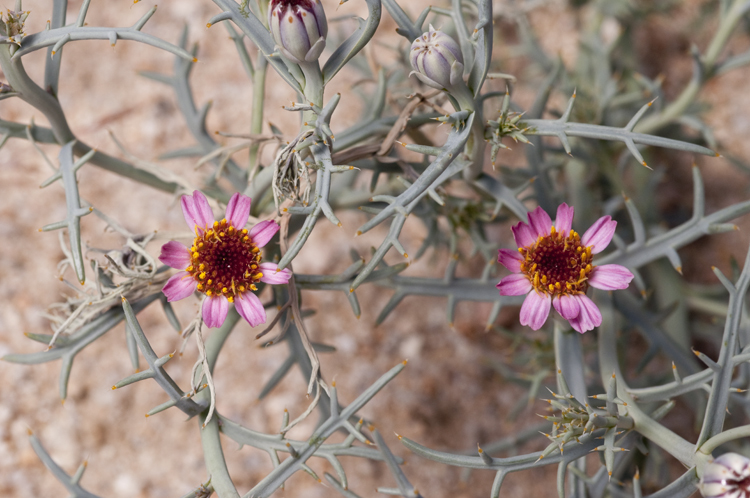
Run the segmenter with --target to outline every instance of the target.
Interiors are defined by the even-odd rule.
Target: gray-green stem
[[[598,336],[600,371],[603,385],[607,385],[612,374],[616,375],[617,387],[617,396],[628,405],[619,407],[622,415],[627,414],[633,419],[634,429],[646,438],[666,451],[687,467],[697,467],[699,476],[710,457],[701,453],[696,453],[694,445],[651,418],[640,409],[627,391],[628,387],[620,370],[617,353],[617,339],[614,313],[610,296],[604,296],[599,292],[601,298],[598,302],[603,305],[601,309],[603,320],[601,325],[598,329]]]
[[[211,477],[211,484],[220,498],[239,498],[239,495],[228,472],[219,435],[219,416],[214,416],[207,424],[205,420],[208,409],[199,415],[198,420],[202,446],[207,469]],[[221,327],[213,331],[211,335],[206,342],[206,358],[211,372],[213,372],[219,354],[226,340],[233,330],[240,318],[235,309],[231,307],[227,317]],[[207,402],[209,393],[209,389],[204,389],[195,396],[195,400]]]
[[[481,173],[483,169],[486,149],[485,131],[484,120],[482,115],[481,108],[474,111],[476,115],[473,122],[470,136],[469,136],[465,147],[464,152],[468,157],[471,162],[470,166],[464,170],[464,178],[467,180],[472,180],[478,177]]]
[[[676,100],[665,107],[661,113],[646,118],[635,127],[634,132],[650,134],[671,123],[685,112],[691,104],[695,102],[698,94],[707,80],[712,77],[719,57],[726,45],[733,31],[748,9],[744,0],[736,0],[723,19],[704,55],[701,59],[703,67],[703,77],[694,76]]]
[[[15,60],[11,59],[11,54],[10,50],[13,45],[0,45],[0,65],[10,85],[19,95],[21,99],[40,111],[49,122],[54,136],[59,144],[64,144],[77,139],[70,128],[57,98],[42,89],[27,74],[20,58]],[[104,169],[161,190],[173,193],[177,188],[176,184],[164,181],[149,172],[136,168],[125,162],[97,151],[88,162]],[[73,149],[76,156],[81,157],[90,151],[91,147],[77,140]]]
[[[468,157],[471,162],[470,166],[464,170],[464,178],[467,180],[473,180],[481,174],[483,168],[485,155],[486,146],[484,122],[481,103],[477,106],[473,95],[466,84],[461,82],[450,89],[449,95],[455,100],[454,105],[458,104],[456,111],[464,110],[476,113],[473,122],[470,136],[469,136],[464,149],[464,154]]]
[[[255,72],[253,78],[253,90],[252,117],[250,133],[256,135],[262,133],[264,112],[265,90],[268,61],[259,49],[258,54]],[[248,174],[252,173],[254,170],[257,171],[259,144],[254,144],[249,148]],[[248,178],[248,182],[252,182],[253,178]]]
[[[300,63],[300,67],[305,77],[304,96],[308,104],[313,104],[319,108],[323,108],[324,88],[323,78],[318,61],[312,62],[304,62]],[[314,129],[317,118],[317,114],[313,111],[303,111],[302,118],[304,124],[302,129]]]

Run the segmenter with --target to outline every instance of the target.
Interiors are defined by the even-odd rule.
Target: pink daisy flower
[[[574,209],[563,202],[558,208],[554,227],[548,214],[540,207],[528,214],[528,223],[520,222],[511,228],[519,250],[499,249],[498,261],[514,273],[502,279],[497,286],[501,295],[527,295],[520,311],[520,323],[537,330],[547,321],[551,304],[561,316],[569,321],[572,328],[581,333],[591,330],[601,324],[602,317],[597,305],[585,295],[589,286],[604,290],[626,289],[634,275],[623,266],[614,264],[596,266],[592,265],[592,255],[603,251],[609,244],[615,231],[616,223],[609,215],[599,219],[581,236],[571,229]]]
[[[288,269],[280,270],[275,263],[261,263],[262,258],[260,249],[268,243],[280,228],[275,221],[262,221],[248,230],[244,228],[249,218],[251,198],[237,193],[232,196],[227,206],[225,219],[214,221],[213,214],[206,197],[197,189],[192,195],[182,195],[181,204],[186,223],[197,234],[190,249],[177,241],[171,241],[162,246],[159,261],[173,268],[183,270],[170,278],[162,290],[169,302],[190,297],[196,290],[206,295],[202,307],[203,322],[210,327],[220,327],[226,318],[230,303],[234,303],[239,314],[253,327],[266,322],[266,315],[263,305],[253,291],[257,291],[256,283],[286,284],[292,274]]]

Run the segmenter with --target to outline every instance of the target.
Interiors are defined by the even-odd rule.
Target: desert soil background
[[[406,472],[425,497],[487,497],[494,474],[475,472],[464,482],[459,471],[409,455],[397,442],[394,431],[437,449],[465,450],[513,434],[536,423],[541,403],[529,405],[513,421],[507,416],[524,392],[489,367],[490,362],[508,360],[510,339],[484,330],[487,305],[460,304],[453,328],[446,321],[443,300],[410,297],[378,328],[372,324],[390,294],[375,286],[364,286],[357,292],[364,312],[357,321],[342,293],[306,292],[305,307],[319,311],[307,324],[314,340],[336,346],[338,352],[320,356],[325,377],[338,383],[340,400],[346,404],[390,367],[409,357],[409,366],[362,411],[378,425],[394,452],[407,459]],[[61,405],[58,393],[59,362],[31,367],[0,363],[0,495],[14,497],[65,497],[65,490],[42,465],[28,444],[27,429],[32,429],[60,465],[70,473],[87,457],[89,466],[82,482],[88,490],[106,497],[175,497],[185,494],[206,479],[197,423],[173,409],[146,419],[144,413],[167,399],[154,382],[143,382],[112,392],[110,386],[132,372],[121,325],[81,353],[74,363],[67,402]],[[171,72],[172,56],[149,47],[121,40],[113,50],[106,42],[75,42],[65,46],[59,97],[75,133],[86,142],[121,158],[108,134],[111,130],[136,156],[150,161],[162,152],[192,144],[169,88],[136,75],[139,70]],[[43,347],[25,338],[23,332],[48,332],[49,324],[40,314],[70,290],[59,281],[56,266],[62,255],[55,233],[39,233],[37,228],[64,217],[64,193],[58,185],[39,190],[38,186],[51,172],[27,142],[13,139],[0,152],[0,354],[38,351]],[[204,27],[218,9],[208,1],[164,0],[144,30],[175,42],[185,24],[201,47],[192,78],[197,103],[213,100],[207,128],[243,134],[248,131],[251,87],[223,26]],[[218,409],[228,417],[259,431],[276,432],[285,408],[298,415],[306,405],[304,379],[294,371],[264,402],[255,401],[259,390],[287,355],[284,347],[261,350],[250,327],[243,323],[233,334],[217,366]],[[135,233],[184,230],[183,218],[175,198],[86,165],[77,173],[82,197]],[[695,30],[693,22],[707,2],[685,1],[675,14],[640,27],[639,50],[650,63],[641,69],[651,77],[663,73],[668,96],[674,96],[690,78],[689,44],[706,45],[711,30]],[[744,68],[712,81],[700,96],[710,107],[705,114],[725,152],[750,162],[750,94],[746,91],[750,69]],[[301,273],[336,273],[345,267],[351,247],[364,254],[381,239],[381,231],[354,240],[353,232],[363,218],[345,213],[339,229],[322,220],[294,266]],[[576,11],[560,0],[541,1],[529,18],[545,49],[573,65],[578,49],[578,31],[587,10]],[[731,256],[743,261],[750,225],[743,219],[740,232],[716,236],[684,250],[687,280],[714,283],[711,264],[728,271]],[[725,160],[699,158],[709,194],[708,212],[747,197],[748,178]],[[225,448],[231,474],[242,493],[272,469],[267,454],[226,441]],[[690,157],[675,156],[663,181],[662,209],[691,209]],[[152,6],[150,2],[92,1],[87,23],[100,26],[130,25]],[[501,496],[554,496],[555,466],[509,475]],[[374,487],[395,485],[383,464],[345,459],[351,489],[364,497],[378,496]],[[327,92],[343,91],[344,99],[335,116],[334,133],[354,123],[366,106],[351,90],[356,74],[342,71]],[[269,70],[267,118],[291,137],[296,131],[296,117],[278,109],[295,95]],[[139,318],[158,355],[179,349],[181,340],[154,306]],[[328,497],[336,493],[299,472],[275,496]],[[83,239],[99,247],[116,247],[122,242],[114,235],[103,233],[104,223],[92,216],[83,219]],[[0,101],[1,119],[46,124],[40,113],[12,99]],[[430,251],[407,270],[414,275],[441,275],[449,255]],[[184,356],[169,363],[168,372],[185,386],[197,353],[192,342]],[[30,10],[27,33],[44,29],[50,1],[25,1],[24,10]],[[363,12],[355,0],[337,9],[335,1],[323,0],[330,17]],[[44,50],[24,58],[29,75],[41,82]],[[396,45],[393,20],[384,12],[379,37]],[[198,179],[190,161],[170,161],[165,166]],[[478,275],[482,262],[474,259],[462,261],[460,275]],[[520,104],[532,102],[534,79],[517,89]],[[185,324],[197,305],[184,300],[174,307]],[[524,65],[515,58],[502,68],[524,80]],[[508,164],[523,164],[522,146],[503,158]],[[750,44],[746,33],[737,36],[731,48],[737,52]],[[517,309],[501,313],[501,326],[517,321]],[[409,0],[407,9],[414,15],[430,2]],[[416,222],[410,252],[414,252],[423,233]],[[81,1],[70,1],[68,19],[75,19]],[[546,444],[541,437],[522,450],[538,450]],[[315,471],[332,471],[325,462],[312,461]],[[304,437],[311,427],[307,423],[290,436]],[[596,336],[587,333],[583,344],[593,346]],[[42,147],[54,159],[58,147]],[[496,10],[510,8],[510,4],[496,2]]]

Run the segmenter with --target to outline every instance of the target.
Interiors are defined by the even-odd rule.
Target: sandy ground
[[[487,497],[494,474],[476,472],[464,483],[458,470],[422,460],[399,447],[394,431],[435,448],[465,450],[512,434],[536,422],[541,403],[523,408],[515,420],[507,416],[525,393],[487,366],[490,361],[512,361],[511,340],[485,331],[486,304],[461,304],[453,327],[447,325],[441,300],[410,297],[379,327],[372,325],[390,293],[371,285],[357,291],[364,311],[357,321],[342,293],[306,292],[305,307],[319,310],[307,325],[314,340],[337,346],[338,352],[321,357],[324,376],[337,382],[341,402],[350,401],[389,368],[409,357],[409,367],[362,411],[377,424],[394,451],[408,460],[405,471],[424,496]],[[179,497],[206,479],[197,425],[174,409],[146,419],[144,413],[167,399],[155,383],[145,382],[112,392],[110,386],[132,372],[121,325],[78,356],[73,369],[68,400],[61,406],[58,393],[59,363],[28,367],[0,363],[0,495],[15,497],[64,496],[65,490],[41,464],[28,443],[27,430],[32,428],[59,464],[70,473],[86,458],[90,466],[82,482],[87,489],[106,497]],[[112,130],[131,152],[146,160],[191,142],[169,88],[137,76],[137,71],[170,71],[173,57],[152,48],[120,41],[114,49],[103,42],[71,43],[65,47],[60,98],[75,133],[85,142],[120,157],[107,132]],[[70,290],[59,281],[56,266],[62,255],[55,233],[38,233],[37,228],[64,217],[64,194],[58,185],[39,190],[38,186],[51,172],[27,142],[11,140],[0,154],[0,230],[5,249],[0,254],[0,354],[39,351],[41,346],[26,339],[23,332],[47,332],[50,326],[39,314]],[[164,0],[145,31],[174,42],[186,23],[201,47],[192,80],[197,102],[214,101],[207,128],[242,133],[248,131],[251,87],[222,25],[207,30],[204,23],[218,11],[210,2]],[[262,404],[255,400],[262,386],[285,357],[284,347],[261,350],[247,324],[240,324],[222,354],[216,372],[219,411],[255,430],[275,432],[286,407],[295,415],[305,408],[305,380],[294,372]],[[134,232],[183,230],[183,218],[172,196],[142,187],[91,166],[78,172],[81,196]],[[726,152],[749,160],[750,96],[742,91],[750,72],[747,68],[715,80],[701,95],[711,107],[706,116]],[[378,231],[355,240],[351,236],[364,217],[346,212],[341,230],[322,220],[294,265],[297,272],[335,273],[345,267],[351,247],[364,254],[384,235]],[[677,20],[643,28],[644,47],[665,45],[665,55],[643,70],[665,74],[667,92],[673,96],[689,78],[690,65],[685,44],[694,40],[703,47],[707,41],[701,30],[691,39],[689,23],[701,2],[688,2]],[[576,59],[578,18],[562,1],[549,1],[530,18],[545,48],[570,64]],[[712,283],[711,264],[727,270],[731,256],[743,260],[748,230],[698,243],[682,252],[688,280]],[[746,197],[747,179],[724,160],[700,160],[709,193],[708,212]],[[230,472],[242,493],[272,469],[266,454],[225,441]],[[507,477],[502,496],[554,496],[554,468],[544,467]],[[384,465],[351,459],[345,461],[352,489],[364,497],[377,496],[374,487],[395,485]],[[135,22],[152,4],[91,2],[89,25],[126,25]],[[158,355],[178,349],[180,340],[156,308],[145,311],[139,319]],[[276,109],[295,97],[273,73],[268,81],[269,120],[291,136],[296,128],[295,117]],[[669,166],[664,203],[684,206],[690,192],[689,157]],[[345,92],[334,132],[353,123],[366,105],[350,92],[354,75],[343,72],[329,90]],[[276,496],[328,497],[335,493],[300,472]],[[102,221],[89,216],[83,220],[83,239],[99,247],[116,247],[121,241],[105,233]],[[18,102],[3,100],[0,105],[2,119],[45,124],[42,114]],[[409,270],[413,274],[442,275],[448,255],[429,252]],[[182,358],[169,362],[168,371],[180,383],[186,385],[196,354],[192,344]],[[48,3],[40,0],[23,4],[30,12],[27,32],[43,29]],[[44,54],[43,50],[24,59],[30,76],[41,81]],[[459,275],[477,275],[482,266],[478,259],[462,260]],[[196,310],[195,304],[184,300],[174,307],[185,324]],[[195,178],[190,161],[171,161],[167,167]],[[362,12],[356,1],[338,8],[339,16]],[[508,326],[517,319],[516,310],[504,310],[498,322]],[[393,33],[394,22],[384,13],[381,33]],[[423,230],[416,222],[410,252],[415,251]],[[319,474],[332,469],[323,461],[310,464]],[[290,435],[304,438],[311,428],[307,423]],[[75,19],[80,2],[71,1],[68,18]],[[519,88],[521,101],[530,101],[531,88]],[[410,13],[419,12],[426,1],[409,3]],[[587,333],[583,345],[593,349],[596,337]],[[544,446],[542,438],[522,449],[537,450]],[[749,44],[745,35],[733,47],[737,52]],[[58,148],[42,147],[54,159]],[[507,161],[523,161],[520,151]],[[332,12],[336,2],[324,0]]]

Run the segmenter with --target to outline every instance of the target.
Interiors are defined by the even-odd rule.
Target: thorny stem
[[[32,80],[26,72],[21,59],[11,59],[10,48],[13,45],[4,44],[0,46],[0,66],[11,87],[18,92],[20,98],[43,113],[49,122],[56,140],[62,145],[77,139],[70,128],[57,98],[45,91]],[[160,190],[173,193],[177,188],[176,184],[164,181],[150,173],[134,167],[129,164],[100,152],[96,152],[89,162],[102,168]],[[92,148],[78,140],[74,146],[74,153],[80,157],[89,152]]]
[[[666,451],[687,467],[698,467],[699,475],[710,457],[695,452],[695,446],[650,417],[641,410],[627,391],[628,387],[621,372],[617,355],[617,345],[616,328],[611,300],[611,296],[602,297],[602,293],[599,293],[602,298],[599,302],[604,305],[600,307],[603,319],[602,324],[598,329],[598,346],[601,378],[603,385],[607,385],[611,376],[615,374],[617,383],[617,396],[628,405],[619,407],[621,414],[630,416],[633,420],[634,430]]]
[[[635,127],[634,131],[638,133],[652,133],[669,124],[684,113],[696,100],[698,94],[707,80],[712,77],[719,57],[735,28],[748,9],[747,0],[735,0],[727,14],[722,20],[710,44],[701,60],[702,70],[701,74],[695,74],[678,98],[668,105],[659,113],[646,118]]]
[[[667,429],[642,410],[628,393],[628,387],[618,365],[617,336],[610,296],[601,300],[604,322],[599,332],[599,359],[602,377],[606,384],[613,372],[616,376],[617,394],[627,405],[619,407],[618,428],[633,429],[671,454],[686,466],[694,467],[699,476],[712,450],[727,442],[750,435],[750,426],[744,426],[718,433],[723,426],[725,402],[717,403],[721,408],[717,427],[705,433],[706,443],[694,445]],[[750,7],[749,0],[723,0],[722,5],[728,6],[715,35],[699,64],[693,79],[685,88],[680,96],[660,113],[642,122],[639,131],[655,130],[674,121],[686,112],[707,80],[723,69],[718,60],[737,24]],[[59,102],[52,92],[46,92],[29,78],[20,60],[11,60],[12,50],[6,45],[0,45],[0,64],[14,91],[19,93],[21,99],[43,112],[52,125],[51,130],[44,130],[50,142],[66,143],[75,139]],[[326,385],[319,371],[319,364],[315,352],[307,338],[296,294],[301,288],[291,279],[289,292],[295,316],[287,333],[288,347],[308,382],[308,389],[315,385],[321,401],[320,408],[325,421],[339,413],[335,390],[330,391],[330,396],[319,388]],[[464,172],[465,179],[471,179],[480,174],[484,162],[485,134],[480,95],[476,100],[467,87],[456,89],[451,98],[458,108],[475,113],[467,119],[473,119],[471,126],[451,151],[450,158],[462,150],[473,165]],[[221,497],[239,497],[227,469],[220,438],[220,420],[218,416],[210,420],[207,408],[197,417],[204,427],[200,432],[207,469],[211,477],[211,483]],[[563,374],[560,379],[566,380],[567,386],[578,398],[585,401],[586,392],[580,336],[555,326],[556,363]],[[414,291],[403,291],[407,286],[430,287],[425,293],[446,293],[453,299],[484,299],[485,289],[489,275],[489,269],[480,280],[470,280],[462,289],[460,280],[445,281],[446,290],[436,289],[435,285],[415,283],[414,277],[393,277],[394,286],[406,296]],[[251,133],[258,134],[262,131],[267,65],[279,68],[278,59],[268,59],[259,52],[257,67],[253,79]],[[151,174],[98,152],[91,162],[111,171],[163,190],[171,192],[177,188],[175,184],[161,181]],[[337,145],[342,153],[360,141],[372,137],[377,139],[389,131],[396,117],[381,118],[378,111],[371,120],[351,128],[347,137],[343,133]],[[203,354],[206,366],[205,375],[213,371],[220,351],[240,318],[233,307],[223,326],[213,332],[206,342]],[[303,91],[305,102],[322,108],[324,99],[324,81],[317,61],[299,65],[304,76]],[[261,15],[261,23],[247,22],[243,31],[270,55],[272,47],[266,28],[262,26],[265,16]],[[253,197],[262,196],[271,184],[272,168],[266,168],[250,179],[246,192]],[[291,454],[289,460],[284,462],[289,472],[277,469],[271,480],[282,483],[299,468],[304,468],[297,456]],[[660,241],[658,235],[638,250],[637,256],[622,249],[617,257],[627,257],[634,261],[648,252],[651,258],[657,251],[646,251]],[[433,178],[422,187],[427,188],[435,181],[440,184],[441,172],[451,165],[451,161],[446,161],[430,172],[435,177],[420,176],[417,181]],[[321,431],[317,431],[309,442],[308,453],[301,458],[302,462],[317,451],[323,440],[317,437],[328,437]],[[425,194],[424,188],[419,192],[414,189],[409,193],[410,201],[401,207],[410,213]],[[302,113],[303,131],[314,129],[319,116],[312,111]],[[258,165],[260,147],[256,144],[250,147],[249,171],[255,171]],[[699,236],[698,222],[705,217],[696,215],[696,223],[679,232],[685,237]],[[413,129],[423,125],[432,115],[415,115],[407,125]],[[210,390],[204,389],[195,395],[195,401],[206,407]],[[226,15],[231,16],[236,10],[235,2],[213,1],[226,7]],[[280,70],[283,78],[299,91],[295,77]],[[76,155],[83,155],[91,149],[84,144],[76,143]],[[330,431],[341,429],[347,418],[338,421],[329,423]],[[487,6],[489,14],[487,22],[491,21],[491,1],[479,0],[475,4]],[[256,0],[262,15],[267,0]],[[542,163],[542,144],[539,140],[539,163]],[[328,200],[328,185],[321,180],[321,185],[326,185],[324,199]],[[204,383],[203,375],[197,374],[198,386]],[[537,196],[536,202],[545,205],[544,196]],[[505,470],[496,481],[497,493]],[[253,204],[259,213],[263,208],[261,202]],[[580,454],[569,458],[578,459],[578,463],[585,463]],[[520,203],[515,192],[511,192],[512,201]],[[599,27],[604,16],[600,15],[594,23]],[[283,247],[287,253],[286,234],[282,238]],[[725,354],[733,354],[734,346],[726,348]],[[20,0],[16,0],[16,10],[21,10]],[[379,4],[379,0],[368,0],[368,4]],[[703,232],[708,233],[713,225],[707,225]],[[491,296],[496,296],[496,290],[490,286]],[[395,0],[384,0],[386,4],[395,4]],[[461,0],[454,1],[460,11]],[[65,2],[61,0],[55,4],[58,8]],[[580,202],[577,195],[567,196]],[[309,410],[318,402],[317,396]],[[248,3],[242,2],[242,9],[246,8]],[[593,137],[611,141],[608,137]],[[583,479],[575,479],[582,486]],[[240,17],[235,17],[235,22],[241,22]],[[711,387],[716,390],[717,380]],[[272,489],[270,484],[262,489]],[[727,378],[727,390],[731,379]],[[746,288],[740,293],[745,296]],[[437,216],[432,220],[437,224]],[[675,244],[674,236],[670,243]],[[465,3],[472,7],[472,2]],[[319,144],[314,147],[324,148]],[[295,67],[295,75],[299,74]],[[279,464],[277,456],[275,464]]]

